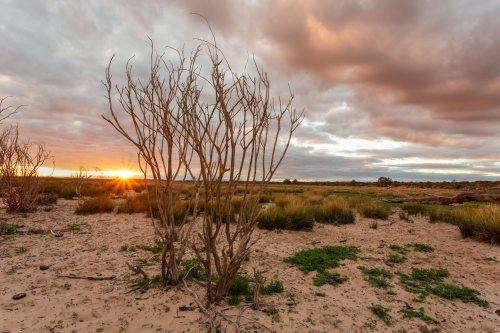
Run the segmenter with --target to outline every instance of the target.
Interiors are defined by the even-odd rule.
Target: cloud
[[[57,167],[75,169],[80,165],[114,168],[117,163],[135,165],[135,150],[99,116],[109,113],[102,80],[111,56],[116,54],[112,65],[114,83],[123,84],[125,63],[133,55],[134,76],[147,78],[150,50],[147,41],[151,36],[158,51],[171,55],[167,45],[185,49],[188,55],[200,39],[211,40],[212,36],[203,18],[189,13],[200,13],[207,18],[220,46],[236,72],[244,71],[247,60],[254,56],[258,66],[264,68],[270,78],[272,94],[286,96],[290,89],[295,96],[294,106],[305,111],[306,119],[295,133],[293,145],[277,177],[305,179],[376,179],[380,176],[409,179],[446,179],[445,169],[456,179],[462,177],[495,177],[497,170],[500,115],[500,40],[496,35],[500,28],[500,2],[454,1],[328,1],[312,0],[293,2],[280,0],[224,1],[213,0],[163,1],[65,1],[5,0],[0,13],[0,97],[12,94],[11,105],[28,104],[5,123],[18,122],[23,136],[46,143],[56,156]],[[201,58],[200,64],[206,71],[211,65]]]

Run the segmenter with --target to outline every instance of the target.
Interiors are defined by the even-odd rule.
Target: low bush
[[[370,218],[386,220],[389,217],[390,213],[390,208],[384,205],[374,203],[366,202],[364,203],[360,203],[356,205],[356,207],[358,211],[363,217]]]
[[[81,206],[77,207],[74,214],[81,215],[86,215],[95,214],[108,213],[113,212],[114,208],[114,204],[112,200],[111,200],[109,196],[99,196],[101,197],[91,198],[84,201]]]

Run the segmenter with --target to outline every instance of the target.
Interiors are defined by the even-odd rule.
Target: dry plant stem
[[[184,277],[183,276],[182,280],[185,287],[193,296],[198,306],[203,312],[207,317],[207,321],[210,323],[211,329],[211,333],[216,333],[216,326],[214,322],[215,312],[213,311],[208,311],[202,304],[199,299],[198,295],[193,290],[188,287]],[[194,266],[190,268],[186,274],[187,277]]]
[[[127,262],[126,263],[126,264],[130,270],[131,270],[136,274],[140,274],[145,278],[143,279],[149,280],[149,278],[147,274],[138,266],[134,267]]]
[[[100,173],[102,176],[102,172],[100,168],[96,167],[94,167],[94,173],[90,174],[89,175],[89,170],[84,167],[85,166],[80,166],[78,171],[76,172],[72,172],[70,176],[72,182],[75,187],[75,192],[77,196],[78,200],[78,205],[81,205],[82,193],[82,188],[90,178],[94,176],[95,174]]]
[[[22,107],[27,105],[21,105],[16,107],[14,110],[7,114],[5,114],[10,108],[11,110],[11,106],[3,107],[2,106],[2,105],[7,98],[11,97],[13,96],[9,96],[2,98],[0,101],[0,122],[4,120],[10,116],[18,112],[18,110]]]
[[[207,251],[202,255],[193,244],[195,253],[204,266],[207,279],[207,295],[212,302],[217,301],[226,296],[243,261],[250,252],[251,246],[255,243],[251,240],[259,210],[258,204],[265,188],[273,176],[283,159],[293,134],[303,118],[303,114],[295,111],[292,106],[293,94],[284,104],[279,98],[277,108],[275,102],[270,96],[270,85],[266,74],[255,65],[256,77],[246,73],[239,75],[232,71],[224,55],[217,47],[215,41],[212,43],[202,40],[201,44],[212,63],[212,70],[210,78],[203,78],[210,86],[214,95],[213,102],[198,102],[198,107],[189,113],[188,122],[182,126],[190,129],[191,143],[200,167],[201,183],[205,193],[204,206],[211,209],[205,209],[203,216],[203,231],[196,234]],[[242,183],[246,184],[242,203],[234,225],[230,223],[231,201],[235,195],[236,187]],[[210,279],[213,267],[217,272],[219,279],[214,291]],[[225,235],[225,244],[221,249],[216,245],[220,235]],[[189,75],[186,80],[198,80],[201,76],[197,74]],[[286,142],[282,148],[278,149],[280,141]],[[284,132],[285,124],[289,130]],[[191,82],[189,86],[198,86]]]

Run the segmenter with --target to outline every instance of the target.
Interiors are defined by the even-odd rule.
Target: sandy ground
[[[222,320],[222,332],[236,332],[236,316],[243,310],[240,320],[241,332],[446,332],[500,332],[500,300],[500,261],[500,247],[461,238],[458,228],[447,224],[431,224],[424,218],[413,218],[414,223],[401,222],[395,213],[388,221],[379,221],[377,230],[369,227],[373,220],[357,217],[355,224],[340,227],[316,224],[312,232],[281,232],[257,231],[260,240],[249,260],[244,264],[243,271],[251,273],[254,268],[262,272],[268,281],[276,278],[283,281],[285,291],[281,294],[262,297],[263,310],[275,307],[279,311],[278,316],[271,316],[262,311],[255,311],[246,306],[226,311],[226,320]],[[194,305],[192,295],[181,286],[169,289],[151,288],[142,294],[138,291],[128,292],[132,287],[125,280],[132,273],[124,262],[136,264],[141,260],[150,262],[153,256],[151,252],[142,250],[131,252],[120,251],[122,245],[151,245],[155,241],[150,220],[141,214],[129,215],[104,214],[83,217],[72,214],[77,201],[60,200],[49,213],[41,209],[24,217],[1,214],[8,222],[23,225],[18,234],[10,236],[0,236],[0,332],[207,332],[204,315],[198,311],[178,311],[178,307]],[[445,282],[475,288],[491,305],[486,308],[456,300],[447,300],[431,295],[422,303],[413,302],[415,295],[405,291],[397,277],[391,279],[395,295],[388,295],[385,289],[377,289],[368,284],[358,266],[383,268],[393,271],[409,272],[412,267],[425,268],[448,268],[450,275]],[[338,287],[329,286],[315,287],[312,282],[313,273],[306,275],[290,264],[284,263],[283,259],[297,251],[326,245],[338,245],[358,246],[361,250],[358,261],[345,260],[340,268],[334,270],[350,278]],[[390,244],[424,243],[435,248],[433,253],[410,252],[406,263],[387,266],[384,262],[392,251],[380,245],[384,242]],[[399,310],[405,307],[405,302],[416,309],[423,307],[426,314],[440,321],[439,325],[427,324],[419,319],[403,319]],[[392,325],[388,326],[368,309],[373,304],[380,304],[391,309]],[[57,277],[58,269],[62,274],[84,276],[117,276],[114,280],[95,281]],[[40,229],[47,232],[50,228],[64,231],[64,237],[56,238],[50,233],[28,234],[29,230]],[[153,263],[143,268],[152,276],[159,273],[158,263]],[[191,282],[190,287],[203,297],[203,288]],[[80,230],[68,231],[69,224],[80,224]],[[14,301],[13,294],[26,293],[26,297]],[[40,265],[51,265],[48,270],[40,270]],[[292,297],[296,305],[287,305]],[[325,296],[316,296],[316,292],[322,292]],[[218,308],[227,307],[222,302]]]

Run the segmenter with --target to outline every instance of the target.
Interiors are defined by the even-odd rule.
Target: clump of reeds
[[[472,237],[484,242],[499,243],[500,241],[500,205],[496,204],[487,204],[473,207],[467,206],[453,209],[442,207],[436,207],[429,211],[430,221],[435,222],[441,221],[453,224],[459,227],[463,238]]]
[[[370,218],[386,220],[389,216],[391,212],[390,207],[386,206],[382,204],[370,202],[361,202],[356,205],[357,210],[363,217]]]
[[[340,197],[331,195],[327,199],[319,205],[311,205],[309,209],[317,222],[325,223],[348,224],[354,223],[355,219],[355,216],[350,207],[347,201]]]
[[[275,229],[300,230],[312,230],[314,222],[314,217],[303,205],[293,205],[284,207],[276,206],[270,207],[260,213],[257,219],[258,225],[259,228],[272,230]]]
[[[110,197],[106,195],[88,199],[83,202],[81,206],[77,207],[74,214],[81,215],[85,215],[105,213],[113,212],[114,208],[114,204]]]
[[[127,214],[140,213],[145,213],[149,211],[147,201],[147,199],[143,198],[146,195],[138,195],[140,196],[129,197],[125,200],[120,203],[117,207],[116,213],[118,214],[123,213]]]

